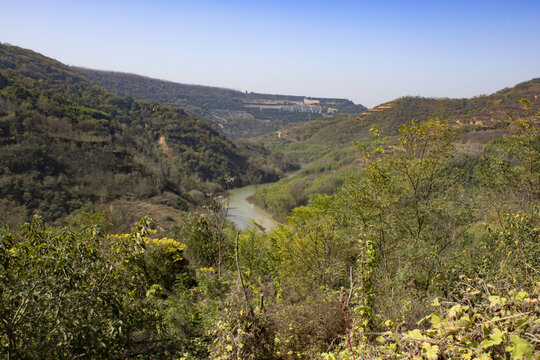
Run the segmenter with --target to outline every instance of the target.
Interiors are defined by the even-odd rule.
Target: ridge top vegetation
[[[507,105],[516,95],[537,90],[538,79],[493,95],[464,101],[409,98],[365,115],[339,115],[304,125],[306,138],[285,137],[294,156],[321,160],[299,172],[315,185],[306,193],[309,183],[298,175],[275,184],[277,190],[261,186],[255,201],[273,200],[282,210],[283,222],[270,232],[261,232],[256,224],[240,232],[227,218],[226,198],[214,191],[228,187],[234,175],[244,184],[255,178],[276,177],[291,162],[285,157],[260,147],[249,156],[238,151],[255,145],[235,143],[205,123],[178,109],[116,96],[63,69],[63,65],[24,49],[0,45],[0,197],[0,356],[9,359],[213,359],[341,360],[358,359],[538,359],[540,355],[540,116],[537,97]],[[166,207],[167,227],[145,215],[149,198]],[[491,124],[459,126],[469,116],[483,116],[493,110]],[[324,122],[349,129],[337,139],[330,130],[324,139]],[[472,149],[462,145],[472,137],[482,145]],[[124,218],[113,209],[120,201],[125,205]],[[126,215],[140,219],[126,226]],[[322,171],[333,175],[316,182]],[[500,100],[501,113],[490,106]]]
[[[215,192],[225,188],[227,178],[235,176],[237,187],[257,180],[262,181],[278,180],[284,170],[293,166],[290,161],[257,145],[231,141],[204,122],[181,110],[149,102],[138,102],[129,97],[118,97],[97,86],[58,62],[27,50],[0,44],[0,194],[2,201],[0,209],[20,214],[22,218],[37,210],[48,219],[58,219],[81,207],[89,207],[98,202],[106,204],[116,200],[143,201],[167,194],[165,202],[174,207],[186,210],[191,204],[190,191]]]

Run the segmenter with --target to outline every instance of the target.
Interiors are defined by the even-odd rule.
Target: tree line
[[[540,132],[537,112],[512,121],[512,133],[492,143],[478,156],[457,155],[455,148],[456,134],[442,118],[404,124],[395,138],[387,138],[374,126],[370,145],[355,145],[361,169],[350,173],[334,193],[313,195],[305,206],[296,207],[282,224],[270,232],[261,232],[255,224],[241,233],[226,221],[224,201],[209,195],[196,211],[185,213],[167,234],[153,234],[153,222],[145,218],[129,231],[120,234],[114,219],[105,211],[73,215],[65,228],[50,228],[39,217],[19,229],[3,227],[0,239],[1,327],[2,355],[12,358],[93,358],[264,359],[286,359],[501,358],[532,359],[539,356],[539,278]]]

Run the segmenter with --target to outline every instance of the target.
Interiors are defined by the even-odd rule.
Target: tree
[[[528,112],[528,116],[511,119],[511,135],[502,139],[491,147],[484,155],[484,163],[480,170],[480,174],[484,184],[492,196],[491,201],[500,220],[504,217],[504,213],[510,211],[524,211],[530,214],[538,204],[540,200],[540,128],[539,124],[540,112],[533,113],[530,104],[525,98],[520,101],[525,106]]]
[[[334,216],[334,210],[332,206],[332,197],[324,195],[315,195],[307,206],[298,207],[294,209],[284,225],[275,230],[271,235],[275,243],[281,281],[304,296],[320,286],[324,286],[330,289],[336,289],[348,281],[348,269],[355,250],[354,242],[348,237],[341,236],[339,220]]]
[[[412,303],[419,308],[407,310],[412,321],[423,305],[421,299],[431,291],[443,290],[448,275],[447,267],[457,255],[454,249],[471,220],[471,213],[460,195],[459,186],[452,183],[453,179],[443,173],[454,152],[453,144],[457,135],[445,124],[444,119],[430,119],[422,123],[409,122],[401,127],[400,134],[395,143],[387,145],[375,140],[373,151],[361,146],[365,167],[348,181],[336,194],[341,206],[351,211],[343,217],[344,225],[357,240],[359,247],[357,270],[358,283],[355,300],[359,305],[364,330],[373,327],[372,317],[375,310],[390,309],[392,316],[400,316]],[[379,139],[380,133],[373,127],[371,132]]]
[[[221,280],[223,267],[226,260],[232,249],[232,242],[228,240],[226,232],[227,225],[228,202],[229,200],[228,195],[225,197],[211,193],[206,195],[206,203],[199,208],[197,214],[189,218],[183,229],[180,227],[176,229],[176,232],[181,232],[186,239],[187,251],[187,256],[193,261],[195,266],[216,267],[218,279]],[[234,178],[227,178],[227,187],[234,181]]]
[[[488,227],[490,237],[484,247],[491,249],[485,255],[485,260],[499,265],[496,269],[492,269],[493,274],[496,278],[523,284],[534,284],[540,274],[540,252],[538,244],[540,233],[538,225],[540,221],[540,127],[538,122],[540,113],[533,113],[530,104],[525,98],[520,101],[528,111],[528,115],[511,121],[511,135],[502,139],[499,143],[494,144],[484,155],[483,164],[479,169],[484,188],[490,200],[490,208],[495,219]]]
[[[136,342],[134,334],[144,334],[145,340],[158,338],[157,329],[161,321],[157,315],[153,303],[146,300],[146,293],[151,287],[146,272],[152,264],[145,262],[145,254],[154,251],[172,255],[168,258],[161,255],[161,263],[179,261],[184,246],[171,239],[152,239],[148,238],[152,222],[143,218],[130,234],[106,236],[98,225],[83,226],[79,229],[66,228],[56,231],[46,226],[41,218],[35,216],[31,222],[22,226],[20,234],[10,232],[7,228],[1,228],[0,236],[0,356],[10,359],[20,359],[125,358],[128,354],[138,355],[137,346],[144,349],[145,345]]]

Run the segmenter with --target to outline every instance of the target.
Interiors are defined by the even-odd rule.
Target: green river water
[[[254,194],[256,190],[256,185],[251,185],[243,187],[229,190],[229,205],[227,219],[235,224],[240,229],[244,229],[250,225],[252,220],[256,222],[267,230],[270,230],[278,224],[273,218],[271,214],[263,209],[249,202],[247,198]],[[291,177],[302,169],[286,173],[286,177]]]

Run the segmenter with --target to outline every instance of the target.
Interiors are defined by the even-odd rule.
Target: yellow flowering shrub
[[[153,246],[161,249],[168,253],[173,254],[173,261],[179,261],[183,259],[182,252],[186,246],[178,241],[171,238],[163,237],[165,238],[151,238],[146,236],[142,238],[142,247]],[[134,240],[132,234],[116,234],[112,235],[108,235],[107,238],[118,241],[119,244],[127,243]]]

